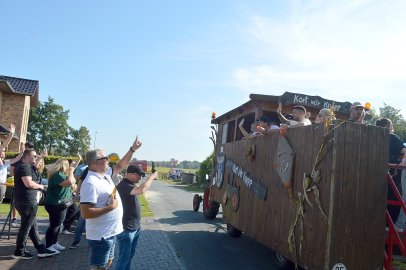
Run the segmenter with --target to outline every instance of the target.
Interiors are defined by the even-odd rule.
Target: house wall
[[[9,145],[8,151],[18,151],[21,142],[25,143],[27,134],[28,122],[30,107],[30,96],[21,95],[5,93],[0,93],[0,123],[8,128],[12,122],[16,128],[16,134],[19,138],[18,140],[14,139],[12,141]],[[4,137],[0,140],[4,141]]]

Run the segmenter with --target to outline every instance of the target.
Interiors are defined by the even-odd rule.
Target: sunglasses
[[[104,160],[108,161],[109,158],[106,156],[105,157],[97,158],[96,161]]]

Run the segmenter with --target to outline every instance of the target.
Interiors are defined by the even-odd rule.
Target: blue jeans
[[[140,229],[132,231],[128,230],[124,231],[118,235],[117,234],[117,239],[119,247],[119,252],[116,266],[115,270],[130,270],[131,266],[131,261],[135,253],[135,251],[140,234]]]
[[[113,237],[107,238],[108,239],[103,238],[100,240],[88,240],[90,248],[91,253],[90,260],[90,264],[92,268],[100,269],[101,268],[105,268],[109,265],[109,261],[114,259],[114,252],[116,240],[116,236],[111,236]]]
[[[76,228],[75,232],[74,241],[80,242],[81,240],[81,238],[86,222],[87,221],[80,216],[78,219],[77,227]]]

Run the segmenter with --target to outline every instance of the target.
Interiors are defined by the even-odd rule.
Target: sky
[[[381,1],[355,0],[301,1],[293,0],[242,1],[234,0],[212,1],[138,1],[132,0],[112,1],[100,0],[72,1],[36,0],[3,1],[0,5],[1,49],[0,74],[39,81],[40,101],[45,101],[50,97],[69,111],[69,125],[77,129],[81,126],[88,127],[92,140],[91,147],[102,148],[107,153],[117,152],[120,157],[126,153],[138,134],[143,146],[133,155],[138,159],[163,161],[173,158],[178,160],[203,161],[213,150],[210,134],[211,113],[216,112],[219,116],[248,101],[250,93],[280,95],[286,91],[318,96],[337,101],[370,102],[376,110],[385,103],[401,110],[402,115],[406,116],[405,100],[406,70],[406,0]]]

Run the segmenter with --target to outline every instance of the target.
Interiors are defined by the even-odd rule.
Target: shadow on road
[[[156,219],[162,224],[175,225],[186,224],[201,223],[205,223],[213,225],[219,228],[216,230],[221,230],[225,231],[226,227],[223,219],[221,218],[216,218],[212,220],[207,219],[204,217],[202,212],[195,212],[192,210],[178,210],[180,211],[176,211],[172,212],[175,217],[168,218],[164,218]],[[222,212],[219,212],[218,216],[222,217]]]

